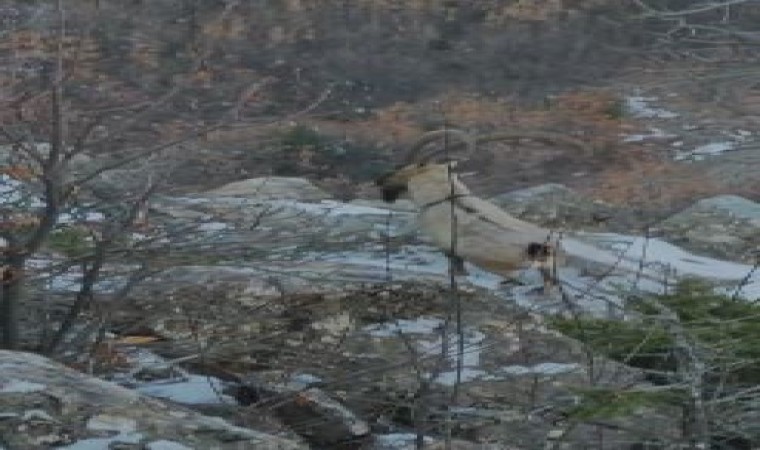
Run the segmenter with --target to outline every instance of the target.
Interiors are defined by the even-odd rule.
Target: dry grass
[[[702,177],[695,168],[670,161],[654,159],[633,161],[627,165],[608,169],[598,175],[596,186],[592,191],[595,196],[610,203],[625,206],[635,206],[647,209],[670,209],[680,207],[698,198],[714,195],[720,192],[720,187],[715,181]]]

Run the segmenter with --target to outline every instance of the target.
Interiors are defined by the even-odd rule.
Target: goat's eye
[[[551,248],[548,244],[534,242],[529,244],[526,250],[529,257],[536,258],[543,258],[547,257],[551,255]]]

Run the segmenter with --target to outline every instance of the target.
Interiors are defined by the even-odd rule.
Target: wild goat
[[[462,259],[487,271],[513,279],[516,271],[528,268],[537,268],[543,277],[545,290],[555,284],[557,267],[562,258],[556,235],[549,230],[513,217],[494,204],[476,196],[462,183],[453,171],[458,161],[434,161],[435,156],[445,156],[465,146],[470,155],[477,145],[488,142],[526,138],[537,140],[564,141],[575,146],[585,146],[574,139],[547,133],[499,133],[474,137],[460,130],[447,129],[430,132],[424,135],[412,146],[403,163],[394,170],[376,181],[386,202],[393,202],[406,192],[419,209],[418,221],[421,228],[439,248],[463,268]],[[422,150],[434,141],[451,137],[461,141],[426,153]]]

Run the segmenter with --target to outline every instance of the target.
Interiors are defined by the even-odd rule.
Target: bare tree
[[[693,2],[684,6],[684,2],[634,0],[634,4],[639,8],[638,18],[646,21],[663,24],[665,27],[659,35],[662,42],[676,42],[697,47],[701,46],[710,48],[725,47],[753,46],[760,43],[760,31],[756,26],[756,18],[759,11],[757,2],[750,0],[734,0]]]
[[[161,156],[212,131],[236,123],[241,109],[248,97],[266,85],[266,80],[252,79],[238,90],[226,110],[217,114],[215,119],[187,129],[183,132],[159,136],[151,143],[130,141],[131,133],[152,123],[158,110],[171,110],[171,102],[193,87],[195,73],[204,65],[213,47],[211,41],[196,46],[192,63],[186,71],[173,75],[174,83],[162,94],[146,100],[113,102],[105,107],[76,100],[69,92],[77,85],[73,82],[81,51],[74,43],[68,22],[66,1],[57,0],[54,7],[53,45],[43,62],[42,76],[33,81],[14,79],[6,96],[1,99],[7,112],[0,119],[0,135],[9,154],[7,164],[3,167],[0,238],[2,261],[2,306],[1,310],[2,348],[15,349],[21,345],[20,329],[23,289],[31,282],[30,263],[45,247],[52,234],[65,225],[82,225],[91,232],[89,251],[75,262],[81,266],[80,285],[73,305],[58,327],[39,348],[47,352],[55,352],[89,301],[107,259],[126,253],[120,244],[133,228],[148,199],[156,191],[157,185],[149,180],[163,179]],[[141,180],[131,194],[119,188],[103,193],[103,177],[141,163]],[[101,214],[97,224],[87,224],[86,215],[107,205],[117,205],[118,214]],[[237,2],[228,2],[214,20],[223,20],[234,11]]]

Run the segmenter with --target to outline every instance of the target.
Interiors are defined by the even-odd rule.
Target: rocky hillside
[[[679,425],[667,408],[646,406],[618,415],[592,414],[569,425],[563,420],[586,389],[648,389],[651,382],[640,371],[598,355],[590,357],[578,342],[555,332],[547,318],[569,311],[563,301],[534,292],[540,281],[527,271],[521,285],[501,285],[495,277],[470,267],[470,276],[458,279],[464,355],[458,360],[459,339],[449,336],[449,356],[441,357],[442,334],[453,311],[445,260],[415,229],[413,206],[401,201],[392,211],[371,199],[342,203],[302,178],[270,178],[239,181],[207,192],[154,198],[144,229],[131,237],[163,268],[135,288],[128,298],[106,307],[134,261],[113,261],[96,288],[97,302],[110,310],[108,336],[98,346],[90,369],[122,387],[87,377],[33,355],[8,352],[0,354],[0,404],[8,417],[0,423],[3,444],[7,449],[80,448],[96,445],[142,445],[146,448],[258,448],[262,441],[277,448],[342,448],[413,449],[418,435],[431,448],[443,448],[445,420],[455,422],[454,449],[532,449],[558,438],[571,448],[584,448],[600,439],[616,450],[653,439],[679,440]],[[560,275],[578,313],[597,317],[620,316],[626,301],[619,294],[621,284],[659,293],[668,274],[711,280],[718,288],[751,299],[760,297],[760,279],[742,260],[751,260],[760,224],[752,201],[731,197],[709,198],[664,221],[652,239],[622,234],[628,219],[610,206],[558,185],[544,185],[501,194],[493,199],[519,217],[569,231],[564,241],[572,262]],[[46,260],[35,261],[48,300],[63,308],[77,289],[77,267],[48,279],[46,267],[62,256],[54,244]],[[79,340],[86,336],[89,314],[84,315]],[[32,321],[42,305],[26,305]],[[667,243],[668,239],[685,245],[693,254]],[[25,328],[31,340],[37,327],[30,322]],[[737,262],[713,259],[706,255],[725,256]],[[604,272],[601,282],[593,275]]]
[[[113,155],[158,142],[182,141],[170,157],[175,168],[169,184],[174,191],[197,191],[255,175],[307,176],[346,199],[369,196],[365,183],[394,161],[416,135],[445,124],[483,132],[507,128],[544,129],[571,135],[587,143],[586,151],[527,142],[496,146],[473,163],[481,173],[474,185],[488,195],[550,181],[564,184],[605,200],[642,210],[642,214],[668,214],[706,196],[729,193],[757,199],[758,184],[745,169],[755,159],[738,155],[693,167],[690,154],[715,154],[728,140],[750,149],[756,128],[756,94],[751,75],[752,51],[741,46],[721,50],[677,39],[678,33],[668,34],[673,42],[657,39],[669,23],[640,17],[627,4],[600,0],[554,1],[456,2],[327,1],[217,2],[179,1],[131,2],[76,0],[69,5],[64,53],[71,136],[93,133],[85,142],[87,155]],[[1,14],[9,36],[0,47],[1,78],[10,93],[6,121],[46,121],[45,96],[35,97],[49,79],[55,49],[55,10],[47,2],[14,2]],[[738,30],[751,26],[757,13],[750,5],[735,5],[732,13]],[[723,23],[717,13],[694,15],[705,26]],[[181,139],[206,126],[213,127],[197,141]],[[674,10],[684,6],[675,0],[661,5]],[[45,127],[31,133],[44,142]],[[228,114],[232,104],[239,106],[235,115]],[[16,112],[19,100],[30,102]]]
[[[754,448],[760,445],[757,406],[760,279],[759,94],[756,81],[757,2],[694,5],[685,1],[625,2],[603,0],[405,1],[272,0],[264,2],[179,0],[70,0],[59,2],[18,0],[0,4],[0,252],[2,320],[18,312],[20,351],[0,351],[0,450],[185,449],[464,449],[468,450]],[[542,293],[538,273],[527,269],[508,281],[474,268],[452,277],[448,261],[417,228],[413,203],[381,203],[374,180],[400,159],[420,134],[446,126],[483,134],[512,129],[564,136],[558,143],[530,137],[484,145],[459,166],[465,183],[517,217],[560,232],[568,263],[558,273],[561,290]],[[3,343],[13,341],[9,327],[1,322]]]

